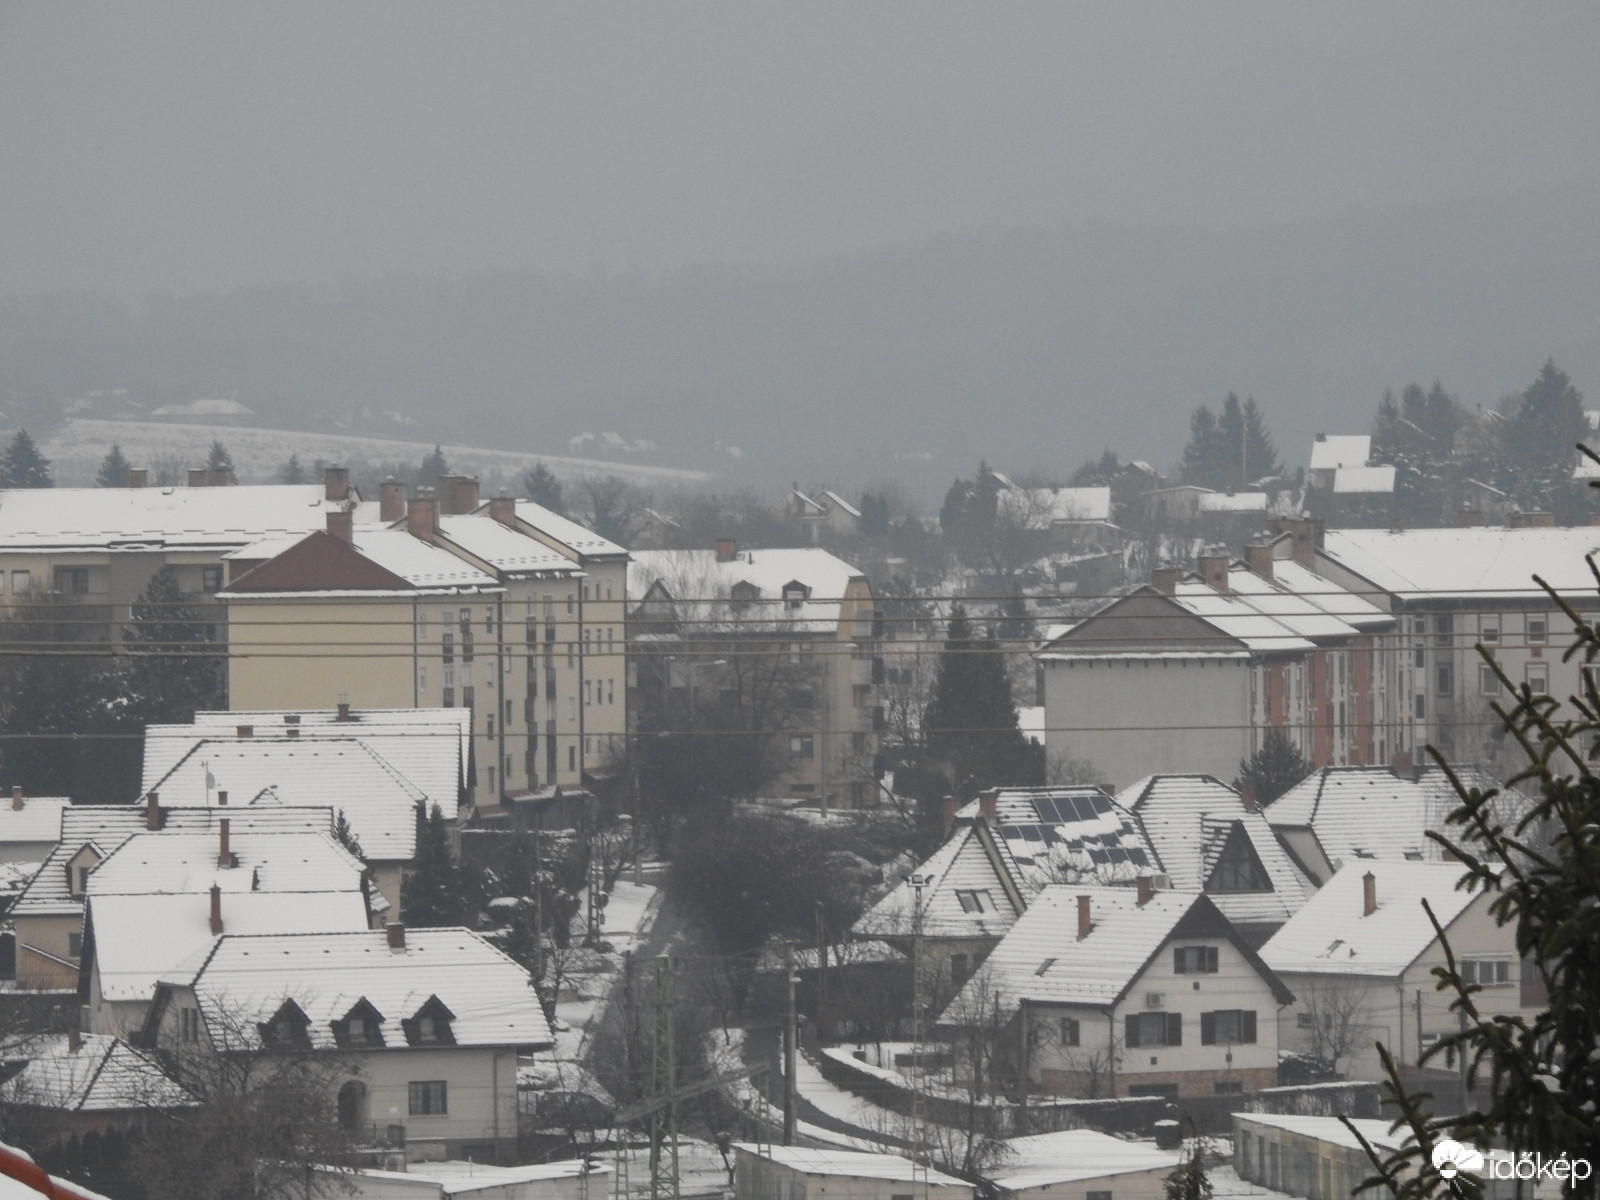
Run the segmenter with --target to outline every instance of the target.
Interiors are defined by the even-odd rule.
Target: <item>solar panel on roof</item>
[[[1105,813],[1111,811],[1112,807],[1112,803],[1108,797],[1098,795],[1091,798],[1096,813]]]
[[[1106,864],[1109,860],[1109,852],[1105,850],[1096,848],[1092,848],[1089,852],[1093,862],[1100,864]]]
[[[1128,851],[1128,855],[1129,861],[1141,867],[1148,865],[1148,858],[1145,852],[1141,849],[1134,848]]]
[[[1080,797],[1072,800],[1080,820],[1089,821],[1095,819],[1096,813],[1092,800]]]

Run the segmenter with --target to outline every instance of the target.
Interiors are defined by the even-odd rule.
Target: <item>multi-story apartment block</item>
[[[824,805],[863,807],[875,801],[879,733],[885,723],[878,693],[884,671],[874,599],[867,578],[850,564],[816,548],[737,551],[732,540],[722,540],[715,551],[642,551],[629,567],[628,594],[637,598],[629,620],[630,679],[638,734],[685,728],[708,704],[731,716],[736,727],[776,740],[781,766],[770,785],[776,795],[816,799]]]

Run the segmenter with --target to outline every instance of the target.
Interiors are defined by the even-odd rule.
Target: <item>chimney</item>
[[[943,815],[942,832],[947,837],[952,827],[955,816],[960,807],[960,801],[953,797],[946,797],[943,806]]]
[[[349,498],[350,491],[348,467],[330,466],[324,469],[324,483],[325,501],[340,502]]]
[[[1078,928],[1078,936],[1080,940],[1087,937],[1093,929],[1093,923],[1091,917],[1091,897],[1087,895],[1078,895],[1077,900]]]
[[[1291,535],[1291,558],[1298,564],[1309,569],[1315,569],[1315,552],[1323,545],[1323,522],[1315,518],[1299,518],[1287,522]]]
[[[127,477],[127,488],[145,488],[148,484],[148,468],[130,468]]]
[[[211,477],[211,485],[219,487],[230,486],[235,486],[236,482],[232,468],[228,466],[222,466],[213,469]]]
[[[19,785],[13,785],[11,797],[11,806],[14,811],[21,811],[24,807],[24,803],[23,788]]]
[[[1270,581],[1274,579],[1273,551],[1270,544],[1253,543],[1245,547],[1246,562],[1250,570],[1262,579]]]
[[[1325,432],[1317,432],[1315,435],[1315,442],[1326,442],[1326,436]]]
[[[329,535],[344,543],[353,544],[353,513],[349,508],[335,510],[331,510],[326,513],[326,530]]]
[[[82,1044],[79,1026],[75,1023],[67,1029],[67,1044],[69,1053],[75,1054],[79,1052]]]
[[[999,788],[991,788],[979,793],[979,800],[980,814],[992,823],[998,820],[997,806]]]
[[[253,725],[238,725],[236,728],[236,735],[240,738],[249,738],[253,736]]]
[[[1176,587],[1183,574],[1182,568],[1171,566],[1161,566],[1152,570],[1151,581],[1154,588],[1163,594],[1171,596],[1175,595]]]
[[[220,807],[226,807],[228,804],[228,791],[219,789],[217,795],[217,805]]]
[[[159,831],[162,827],[162,817],[157,791],[150,791],[146,797],[146,830],[151,831]]]
[[[1239,785],[1240,793],[1244,808],[1248,811],[1253,812],[1258,811],[1258,804],[1256,796],[1256,784],[1254,779],[1241,779]]]
[[[353,720],[350,703],[347,701],[340,701],[337,705],[335,721],[340,722],[349,722]]]
[[[1364,874],[1362,881],[1363,885],[1363,916],[1370,916],[1374,914],[1377,908],[1376,883],[1375,875],[1370,871]]]
[[[283,718],[284,724],[293,726],[301,724],[301,715],[297,713],[284,713]]]
[[[408,532],[422,541],[433,542],[438,535],[438,507],[432,489],[424,488],[419,490],[419,495],[408,500],[406,515]]]
[[[489,503],[489,514],[491,518],[504,525],[511,526],[515,524],[515,500],[502,494],[491,499]]]
[[[1406,751],[1395,756],[1390,766],[1391,771],[1398,779],[1407,777],[1412,773],[1413,765],[1413,757],[1410,751]]]
[[[736,557],[736,541],[731,538],[718,538],[715,543],[716,553],[716,561],[720,563],[733,562]]]
[[[393,524],[406,516],[406,502],[405,485],[390,477],[382,482],[379,489],[380,521],[387,524]]]
[[[445,515],[463,515],[471,512],[479,506],[479,482],[476,477],[464,475],[449,475],[440,478],[441,493],[440,497],[441,509]]]
[[[221,935],[225,929],[222,916],[222,891],[216,883],[210,889],[210,929],[213,935]]]
[[[290,726],[286,728],[286,737],[292,739],[298,738],[301,732],[299,726]]]
[[[208,471],[204,468],[187,468],[187,485],[192,488],[207,486]]]
[[[1229,589],[1228,576],[1230,561],[1229,557],[1225,552],[1220,554],[1212,553],[1203,553],[1198,560],[1199,571],[1205,583],[1220,593],[1227,593]]]
[[[219,833],[219,849],[217,863],[218,867],[231,867],[233,863],[230,842],[230,820],[226,818],[221,818],[218,823]]]
[[[1141,907],[1148,903],[1153,895],[1153,881],[1149,875],[1141,875],[1136,879],[1137,893],[1137,905]]]
[[[406,928],[404,924],[399,922],[391,922],[385,925],[388,948],[394,952],[404,952],[406,948]]]

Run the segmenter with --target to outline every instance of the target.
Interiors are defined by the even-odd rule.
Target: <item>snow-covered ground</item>
[[[315,433],[239,426],[72,418],[40,441],[41,452],[52,461],[55,478],[59,486],[92,486],[100,463],[114,443],[133,466],[159,470],[165,467],[204,466],[213,440],[222,442],[232,457],[240,483],[272,482],[279,467],[295,455],[308,470],[318,458],[329,462],[418,463],[433,450],[433,443],[333,433]],[[450,467],[457,472],[515,478],[539,461],[564,480],[612,474],[638,484],[703,482],[711,477],[703,471],[531,452],[448,444],[442,447]]]

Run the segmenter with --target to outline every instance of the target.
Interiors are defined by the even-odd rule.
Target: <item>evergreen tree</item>
[[[929,761],[940,769],[957,795],[970,796],[989,786],[1035,784],[1042,773],[1038,755],[1021,733],[1002,653],[994,637],[977,635],[961,605],[954,606],[923,721],[924,740]]]
[[[1253,398],[1247,398],[1242,404],[1235,393],[1229,393],[1225,399],[1221,413],[1216,420],[1212,466],[1214,486],[1241,488],[1258,479],[1279,474],[1282,469],[1275,446]]]
[[[463,882],[460,869],[451,857],[448,831],[440,807],[434,804],[430,813],[425,802],[419,802],[416,809],[417,847],[414,870],[407,879],[403,893],[403,921],[413,927],[435,927],[460,925],[464,919]]]
[[[1552,360],[1547,360],[1535,381],[1525,391],[1505,427],[1504,440],[1509,465],[1514,473],[1516,497],[1525,508],[1553,511],[1570,516],[1575,491],[1571,478],[1576,459],[1575,445],[1589,436],[1582,395]]]
[[[433,451],[422,460],[418,473],[418,479],[421,486],[437,487],[439,478],[451,472],[441,445],[436,444]]]
[[[1122,464],[1116,452],[1107,447],[1098,459],[1088,460],[1077,469],[1069,479],[1069,486],[1080,487],[1110,486],[1119,475],[1122,469]]]
[[[871,538],[882,537],[888,532],[890,521],[888,496],[882,493],[863,492],[860,504],[861,519],[860,528],[863,535]]]
[[[1165,1200],[1211,1200],[1214,1190],[1203,1165],[1204,1143],[1197,1139],[1190,1157],[1181,1163],[1168,1176],[1164,1182]]]
[[[209,471],[214,472],[220,469],[232,470],[233,466],[231,457],[223,444],[220,440],[213,440],[208,454],[207,467]]]
[[[362,847],[343,809],[336,810],[333,832],[334,839],[355,857],[365,862],[366,858]]]
[[[1223,443],[1224,436],[1218,427],[1216,416],[1207,404],[1198,405],[1191,417],[1190,438],[1183,452],[1181,467],[1181,477],[1185,483],[1205,487],[1217,487],[1222,483],[1227,453]]]
[[[55,486],[50,471],[50,461],[42,456],[33,440],[25,430],[19,430],[11,442],[0,456],[0,488],[47,488]]]
[[[980,462],[975,478],[971,480],[957,479],[947,492],[940,514],[941,528],[947,537],[975,537],[994,527],[998,513],[999,481],[984,461]]]
[[[311,481],[304,467],[298,458],[297,454],[291,454],[290,458],[280,466],[276,474],[279,483],[291,485],[302,485]]]
[[[128,663],[129,708],[133,715],[146,722],[182,723],[191,722],[196,711],[226,707],[225,652],[216,642],[212,623],[182,590],[172,566],[158,570],[131,608],[132,622],[122,630],[123,649]]]
[[[558,478],[541,462],[537,462],[522,476],[521,491],[525,498],[555,513],[564,515],[562,486]]]
[[[1296,744],[1278,727],[1270,727],[1259,749],[1247,759],[1241,760],[1235,786],[1253,797],[1258,807],[1269,804],[1310,774],[1312,768]]]
[[[96,478],[96,486],[103,488],[122,488],[128,486],[130,465],[120,450],[120,445],[114,443],[99,467]]]

